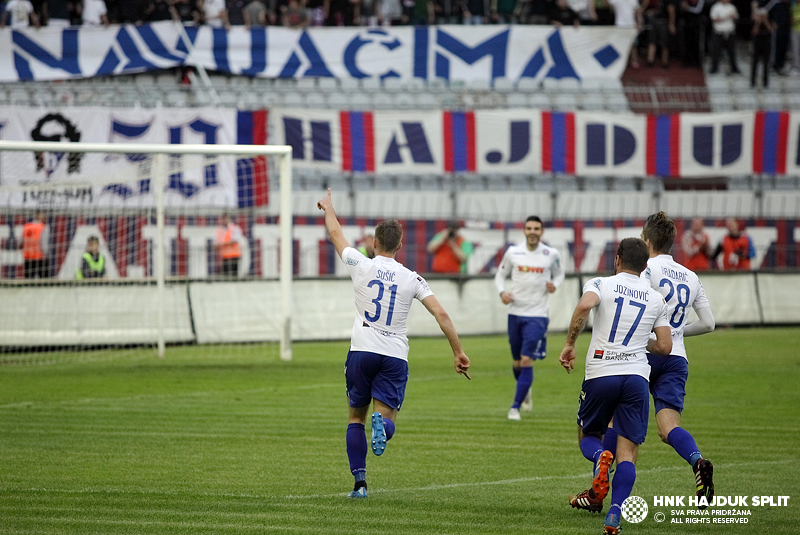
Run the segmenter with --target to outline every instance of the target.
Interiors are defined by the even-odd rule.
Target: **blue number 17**
[[[639,308],[639,311],[636,318],[622,343],[623,346],[627,346],[631,339],[643,316],[646,306],[645,304],[633,301],[629,301],[630,305]],[[624,298],[621,296],[614,300],[617,305],[610,333],[609,342],[613,343],[615,339],[616,333],[624,302]]]

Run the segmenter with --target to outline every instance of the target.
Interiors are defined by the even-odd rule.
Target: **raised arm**
[[[325,212],[325,222],[330,238],[333,243],[340,258],[344,249],[350,245],[348,241],[344,237],[340,223],[338,221],[332,202],[331,189],[328,188],[325,197],[317,203],[318,208]]]
[[[575,353],[574,349],[575,343],[580,333],[584,328],[588,319],[591,310],[600,303],[600,297],[592,291],[585,291],[574,311],[563,349],[559,358],[559,362],[569,374],[574,369]]]
[[[458,374],[463,374],[469,378],[468,371],[471,363],[469,358],[464,352],[455,328],[449,316],[445,310],[434,295],[430,295],[423,299],[422,303],[425,307],[434,317],[448,340],[453,352],[453,356],[454,368]]]

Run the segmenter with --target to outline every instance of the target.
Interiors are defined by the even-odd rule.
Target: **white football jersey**
[[[591,291],[600,297],[600,303],[596,306],[592,330],[592,337],[586,359],[585,375],[586,379],[615,375],[639,375],[649,380],[650,370],[646,354],[646,347],[651,333],[655,327],[669,326],[666,315],[667,307],[662,296],[654,290],[641,278],[629,273],[620,273],[610,277],[595,278],[586,283],[583,289],[584,293]]]
[[[663,296],[668,306],[667,316],[671,328],[673,344],[671,355],[677,355],[687,358],[684,340],[684,329],[688,321],[690,306],[696,309],[710,308],[710,304],[704,292],[703,287],[695,273],[673,260],[672,255],[662,254],[648,260],[648,266],[641,276],[649,285]]]
[[[408,360],[407,317],[414,299],[422,300],[433,294],[424,278],[391,258],[380,256],[370,259],[352,247],[346,247],[342,253],[342,259],[345,263],[352,279],[355,297],[356,316],[352,331],[350,350],[355,351],[367,351]]]
[[[514,300],[508,305],[508,313],[512,315],[531,317],[548,317],[549,311],[549,294],[546,288],[546,284],[549,280],[557,287],[563,283],[564,275],[558,251],[540,242],[536,249],[529,251],[525,243],[510,246],[506,251],[495,275],[494,280],[498,293],[505,291],[505,280],[511,275],[511,286],[508,291],[512,294]]]

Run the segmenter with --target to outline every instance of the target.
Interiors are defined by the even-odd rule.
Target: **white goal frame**
[[[157,339],[158,356],[163,357],[165,353],[164,314],[165,264],[164,266],[165,239],[164,232],[165,210],[164,189],[168,172],[166,155],[181,155],[272,156],[279,158],[280,188],[279,215],[280,254],[279,269],[281,302],[280,311],[280,358],[286,362],[292,359],[291,335],[293,258],[292,235],[292,147],[284,145],[216,145],[194,144],[142,144],[120,143],[73,143],[22,141],[0,141],[0,151],[128,153],[135,154],[151,154],[154,158],[154,173],[157,227],[156,250],[154,261],[157,285],[158,334]],[[26,184],[24,189],[51,188],[53,184],[42,185]],[[65,182],[59,182],[58,186],[83,185]]]

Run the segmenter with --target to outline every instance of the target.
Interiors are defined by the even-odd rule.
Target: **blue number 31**
[[[374,279],[366,286],[370,287],[377,286],[378,290],[377,296],[372,301],[375,305],[375,311],[374,315],[367,311],[365,311],[365,318],[371,322],[375,322],[380,318],[382,310],[381,300],[382,300],[384,293],[384,285],[380,280]],[[393,316],[393,312],[395,304],[396,294],[398,286],[396,284],[389,287],[391,294],[386,320],[386,326],[391,326]]]

